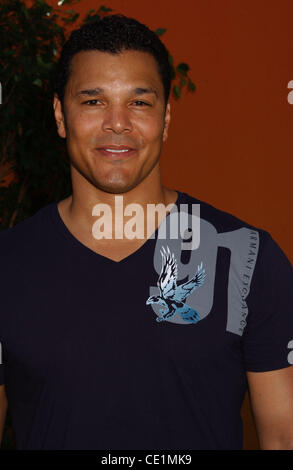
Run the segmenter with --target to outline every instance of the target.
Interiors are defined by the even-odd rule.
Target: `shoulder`
[[[276,268],[281,265],[290,272],[293,271],[292,266],[287,256],[273,236],[269,231],[259,226],[252,224],[236,215],[221,209],[207,202],[196,198],[186,193],[183,193],[182,202],[188,203],[190,212],[190,204],[199,204],[200,209],[201,239],[201,243],[205,243],[204,239],[212,240],[212,243],[229,249],[232,255],[234,254],[232,261],[238,263],[240,259],[245,263],[250,262],[257,265],[257,271],[265,274],[269,265]]]
[[[209,202],[198,199],[186,193],[183,193],[183,197],[182,199],[184,203],[193,204],[199,204],[200,210],[200,216],[201,220],[205,220],[214,226],[218,233],[226,232],[239,229],[244,227],[248,229],[254,230],[258,232],[265,238],[269,236],[269,232],[268,232],[260,227],[252,224],[248,221],[241,218],[234,214],[219,208]]]
[[[22,253],[29,252],[38,245],[45,235],[52,212],[53,207],[55,203],[50,203],[37,211],[37,212],[26,219],[17,223],[16,225],[10,228],[0,231],[0,257],[2,264],[5,259],[12,259],[18,256]]]

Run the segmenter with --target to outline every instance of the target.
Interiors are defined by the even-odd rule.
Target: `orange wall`
[[[113,8],[115,13],[122,13],[136,18],[153,29],[164,26],[168,30],[162,38],[173,55],[176,62],[185,61],[192,67],[191,75],[197,86],[197,92],[186,94],[177,102],[172,98],[172,122],[168,141],[164,147],[161,164],[164,184],[172,188],[182,190],[221,209],[232,213],[258,227],[268,230],[293,262],[292,182],[293,168],[293,106],[287,101],[289,80],[293,80],[293,47],[292,32],[293,0],[268,1],[264,0],[187,0],[173,3],[168,0],[149,0],[145,2],[134,0],[82,0],[80,5],[74,6],[75,10],[85,12],[102,4]],[[257,441],[246,399],[243,411],[245,435],[245,448],[257,449]],[[57,0],[51,0],[51,4],[57,5]]]

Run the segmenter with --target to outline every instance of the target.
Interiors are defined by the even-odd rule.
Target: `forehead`
[[[155,87],[162,96],[163,94],[163,85],[156,60],[150,53],[138,51],[128,50],[115,54],[104,52],[93,50],[95,51],[82,51],[78,53],[72,58],[69,77],[68,84],[71,89],[75,89],[87,85],[92,85],[104,87],[116,85],[129,85],[129,87],[146,85]]]

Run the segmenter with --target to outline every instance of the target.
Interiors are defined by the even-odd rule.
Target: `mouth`
[[[107,157],[113,160],[120,159],[125,159],[129,157],[134,155],[137,151],[136,149],[126,146],[105,146],[103,147],[95,149],[102,155],[102,156]]]

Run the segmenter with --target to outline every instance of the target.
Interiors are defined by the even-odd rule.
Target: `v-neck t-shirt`
[[[293,267],[285,254],[269,233],[186,193],[178,191],[178,198],[171,211],[149,239],[137,250],[120,261],[114,261],[91,250],[73,236],[62,220],[56,203],[49,204],[27,219],[0,233],[1,287],[0,332],[1,349],[0,384],[5,384],[18,449],[241,449],[243,444],[241,408],[247,387],[246,371],[260,372],[285,368],[293,364]],[[185,224],[176,239],[170,229],[178,224],[182,213]]]

